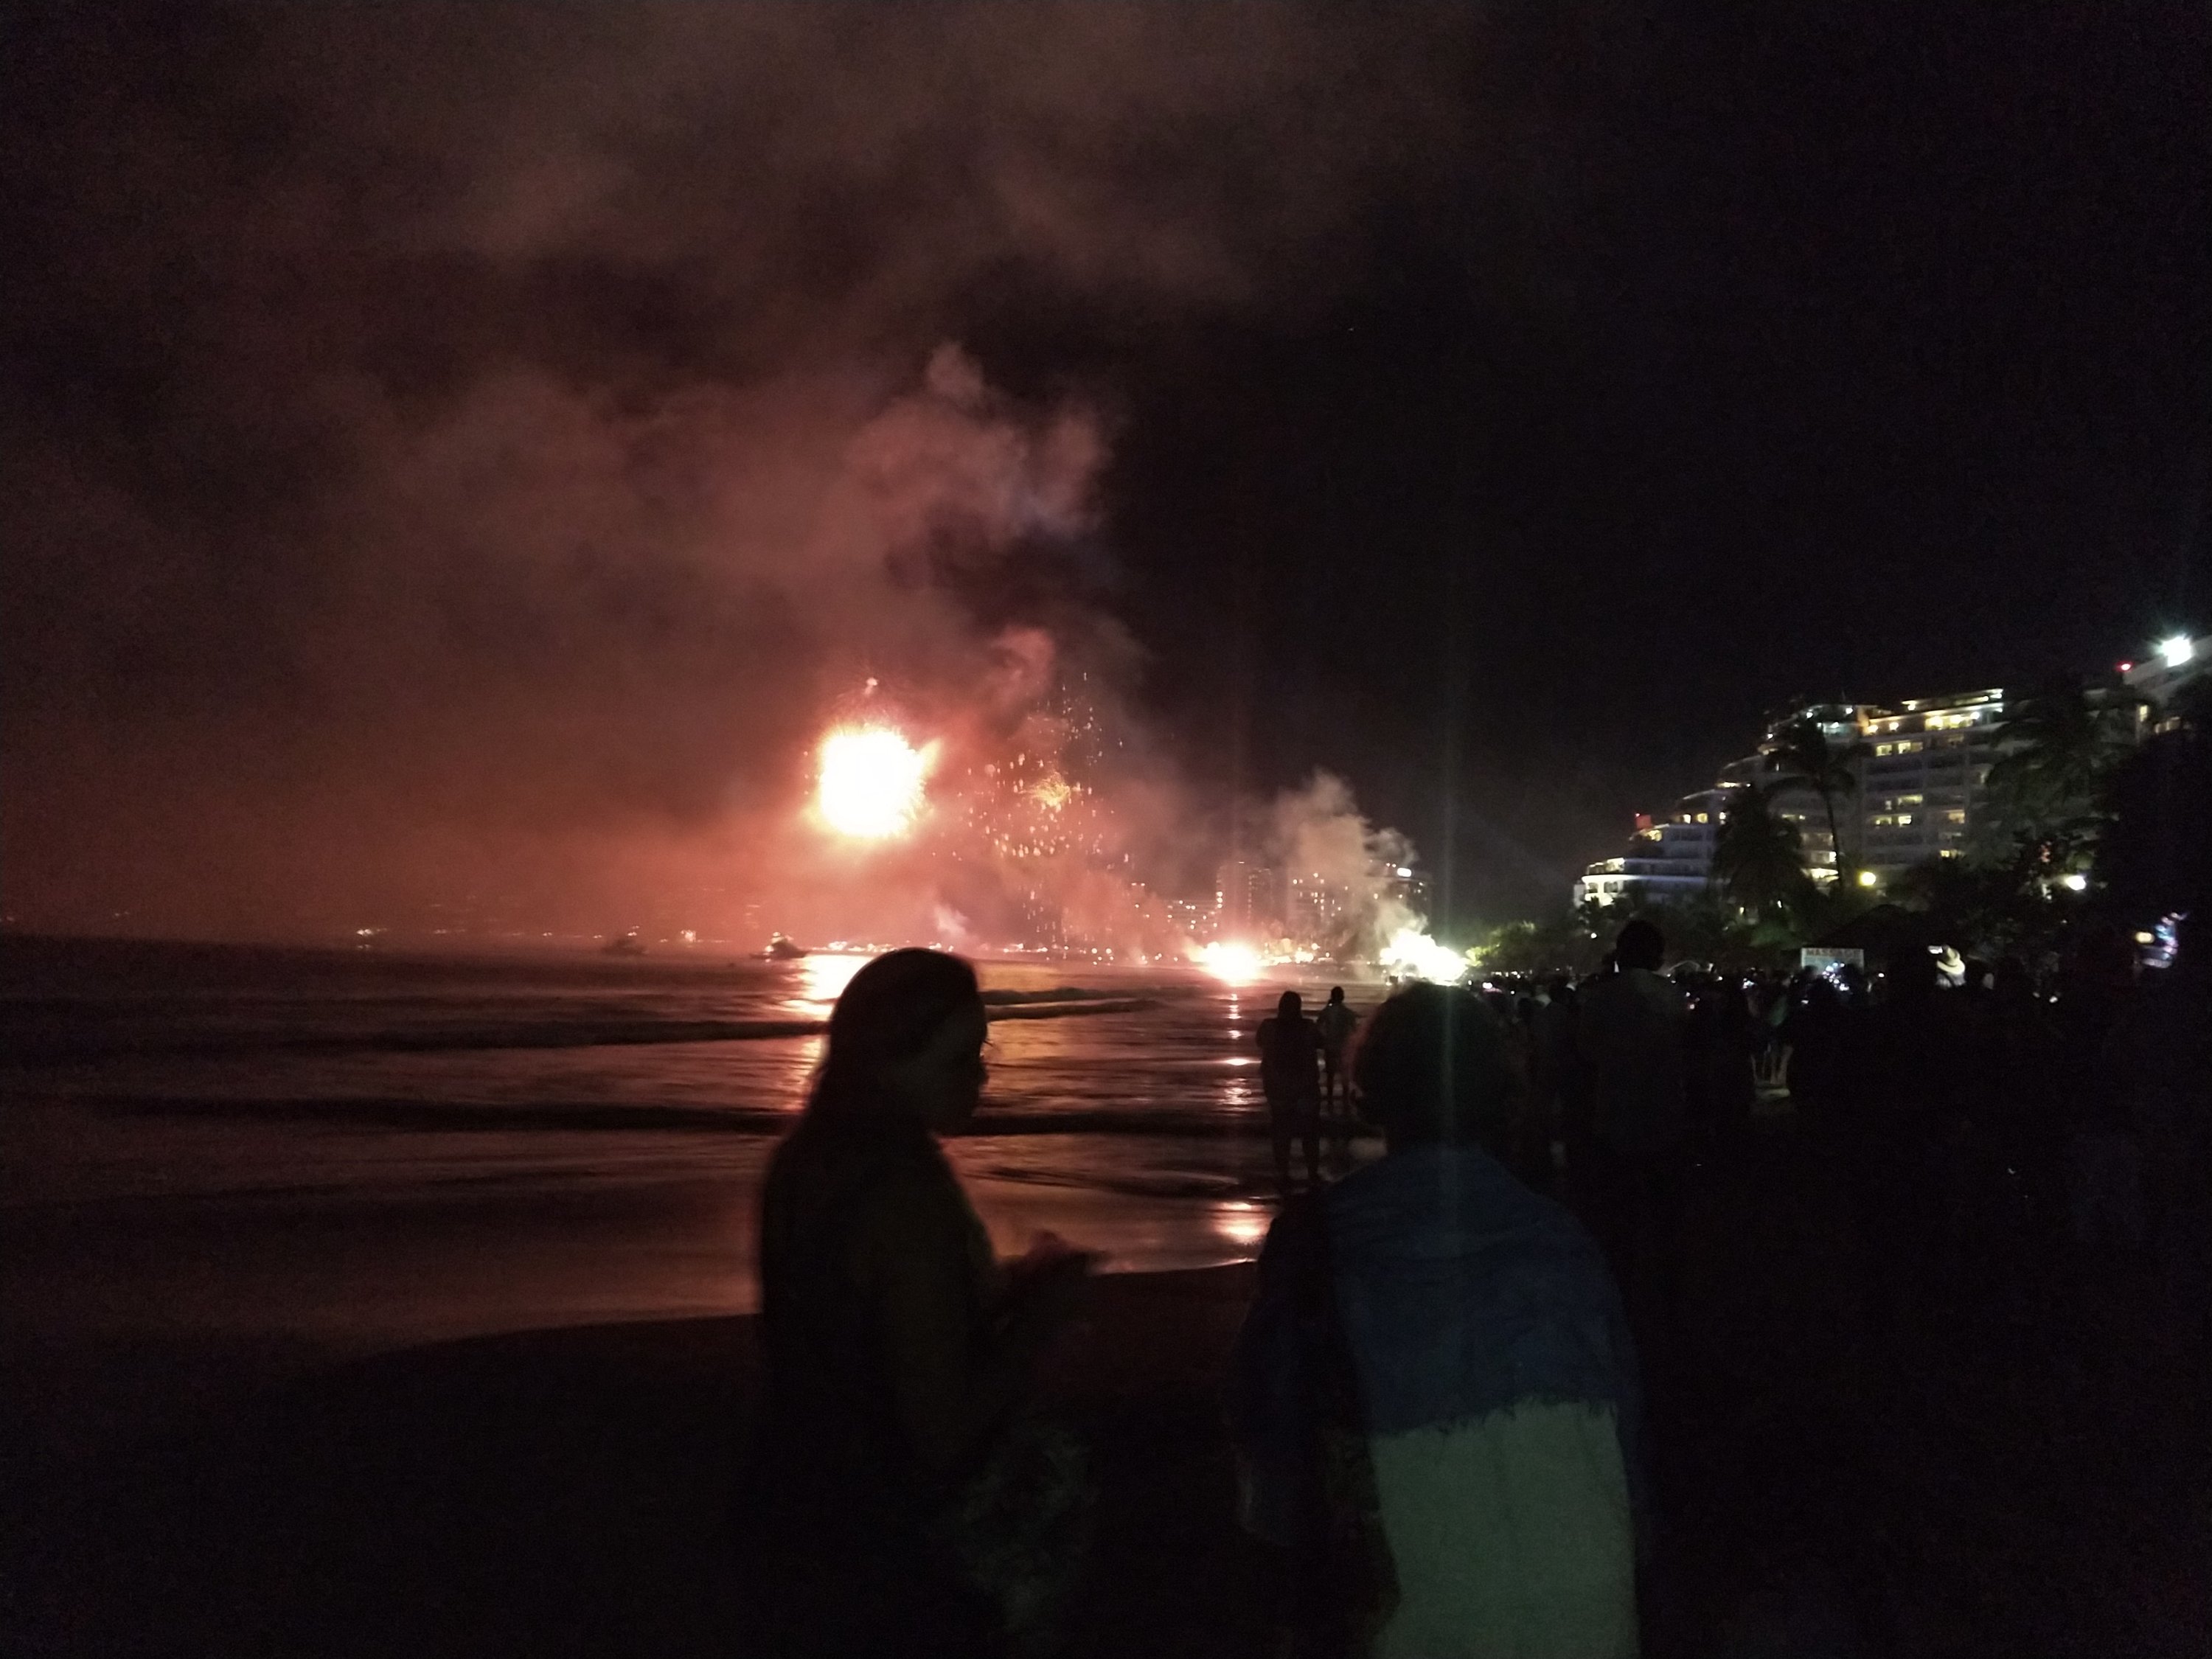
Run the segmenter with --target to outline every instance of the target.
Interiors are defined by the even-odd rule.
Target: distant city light
[[[817,804],[822,817],[836,831],[855,839],[879,840],[900,834],[908,827],[924,803],[924,783],[934,746],[918,750],[897,732],[886,726],[840,728],[830,732],[822,744]]]
[[[2185,665],[2194,659],[2194,641],[2186,635],[2178,635],[2160,641],[2157,648],[2163,664],[2168,668],[2177,668]]]
[[[1399,866],[1396,869],[1396,876],[1400,878],[1410,878],[1413,875],[1413,871],[1409,866]]]

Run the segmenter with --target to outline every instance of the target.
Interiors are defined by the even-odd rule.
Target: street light
[[[2171,670],[2181,667],[2193,660],[2194,647],[2192,639],[2185,635],[2177,635],[2160,641],[2157,647],[2163,665]]]
[[[1876,872],[1871,869],[1861,869],[1856,875],[1856,880],[1862,887],[1871,888],[1876,885],[1879,878]]]
[[[2082,872],[2075,872],[2068,873],[2061,878],[2061,884],[2069,890],[2078,893],[2086,890],[2088,884],[2087,877]]]

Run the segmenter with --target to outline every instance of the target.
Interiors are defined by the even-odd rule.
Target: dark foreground
[[[1654,1401],[1663,1526],[1653,1650],[1662,1654],[2190,1655],[2212,1651],[2212,1433],[2201,1323],[2179,1319],[2136,1264],[2064,1256],[2035,1265],[1972,1251],[1930,1262],[1896,1325],[1877,1339],[1858,1295],[1860,1243],[1830,1166],[1814,1146],[1779,1127],[1736,1157],[1698,1171],[1682,1339]],[[6,1364],[12,1437],[4,1505],[6,1652],[27,1654],[702,1654],[727,1650],[721,1538],[754,1376],[750,1322],[717,1319],[598,1327],[445,1344],[268,1382],[270,1357],[165,1351],[110,1357],[128,1376],[76,1376],[68,1356],[16,1356]],[[1103,1505],[1096,1567],[1073,1631],[1085,1655],[1269,1653],[1268,1562],[1233,1526],[1233,1480],[1214,1387],[1250,1280],[1249,1267],[1103,1280],[1089,1321],[1057,1359],[1051,1392],[1094,1443]]]

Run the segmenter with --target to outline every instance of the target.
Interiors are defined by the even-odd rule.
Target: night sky
[[[5,903],[21,924],[280,933],[495,878],[552,892],[586,925],[785,811],[825,709],[865,670],[945,708],[986,679],[1003,629],[1039,624],[1117,687],[1149,761],[1200,823],[1327,768],[1423,849],[1461,926],[1555,905],[1583,861],[1618,850],[1630,813],[1702,785],[1793,695],[1899,697],[2100,668],[2172,629],[2212,627],[2212,24],[2200,5],[1976,10],[1921,7],[1338,9],[12,8],[0,100],[7,258],[0,268]]]

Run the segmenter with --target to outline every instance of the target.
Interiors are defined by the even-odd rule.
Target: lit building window
[[[1962,809],[1949,809],[1944,814],[1946,821],[1952,823],[1963,824],[1966,820],[1966,812]]]

